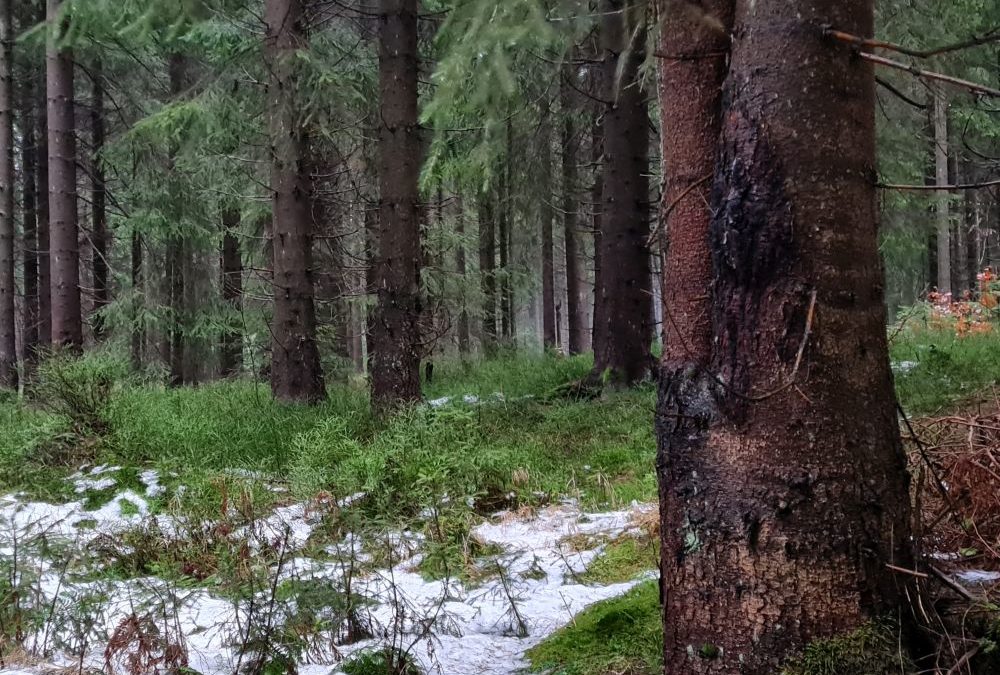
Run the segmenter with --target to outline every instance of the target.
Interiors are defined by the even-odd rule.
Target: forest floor
[[[285,673],[290,665],[309,675],[385,673],[387,657],[429,672],[469,674],[538,670],[563,675],[650,674],[658,672],[661,640],[655,573],[658,534],[652,420],[656,392],[652,386],[590,400],[567,399],[561,386],[588,372],[587,358],[502,359],[470,365],[439,363],[436,381],[424,387],[429,403],[383,426],[370,417],[361,382],[331,386],[329,402],[320,408],[275,407],[264,386],[239,381],[176,391],[122,377],[112,358],[99,355],[48,375],[45,404],[8,401],[0,404],[0,673],[41,672],[72,667],[127,674],[179,666],[208,675],[237,672]],[[1000,451],[1000,404],[989,403],[1000,376],[1000,340],[910,329],[894,339],[893,356],[900,399],[924,445],[910,444],[927,522],[936,521],[927,537],[943,575],[985,602],[1000,579],[999,533],[983,494],[1000,495],[1000,479],[990,465]],[[940,516],[947,505],[934,501],[936,479],[962,489],[962,519]]]

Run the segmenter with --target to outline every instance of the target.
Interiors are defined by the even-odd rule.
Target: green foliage
[[[870,622],[845,635],[815,641],[805,648],[802,654],[794,659],[786,666],[781,675],[889,675],[893,673],[908,673],[916,670],[900,649],[898,632],[891,623]]]
[[[363,652],[348,659],[339,667],[346,675],[423,675],[421,671],[411,656],[402,653],[397,649],[384,649],[380,650]]]
[[[606,675],[610,673],[629,673],[633,675],[657,675],[662,672],[662,631],[657,582],[649,581],[641,584],[623,596],[595,604],[578,615],[570,625],[560,630],[526,653],[533,672],[543,672],[553,675]]]
[[[581,578],[584,582],[604,585],[623,582],[635,579],[638,575],[657,569],[659,557],[659,541],[653,541],[646,537],[625,536],[608,544],[604,549],[588,566]]]
[[[903,408],[914,414],[930,413],[954,404],[1000,382],[1000,341],[993,333],[976,333],[959,336],[952,330],[937,330],[928,327],[914,326],[897,334],[891,348],[893,363],[908,363],[908,369],[895,373],[897,393]]]
[[[110,428],[109,409],[114,389],[129,377],[130,367],[127,361],[104,352],[92,352],[82,357],[67,353],[57,353],[44,360],[38,369],[37,378],[31,388],[32,397],[40,405],[56,415],[60,415],[68,419],[77,433],[83,436],[105,434]]]

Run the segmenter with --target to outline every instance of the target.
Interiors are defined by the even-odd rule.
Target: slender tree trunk
[[[23,132],[21,151],[21,158],[23,170],[23,189],[22,194],[23,228],[22,241],[24,286],[23,337],[23,357],[27,366],[37,359],[39,344],[39,290],[38,267],[38,196],[36,114],[33,97],[25,86],[21,109]]]
[[[560,91],[563,123],[561,142],[562,150],[562,198],[567,292],[568,354],[575,355],[584,352],[584,319],[580,263],[581,257],[578,231],[579,201],[577,197],[578,181],[578,143],[574,115],[576,111],[576,96],[567,81],[576,79],[577,68],[569,63],[563,69]]]
[[[949,211],[950,194],[946,191],[937,192],[936,209],[937,271],[937,285],[940,293],[952,293],[951,274],[951,221]],[[934,90],[933,101],[933,115],[936,185],[948,185],[948,155],[949,151],[948,132],[948,103],[945,93],[940,88]]]
[[[243,358],[243,343],[241,331],[235,328],[235,318],[242,314],[243,304],[242,292],[243,286],[243,269],[241,249],[238,233],[240,222],[240,212],[234,209],[227,209],[222,216],[223,233],[220,264],[222,297],[223,301],[232,315],[229,319],[220,339],[220,366],[223,377],[230,377],[238,374],[242,368]]]
[[[651,369],[651,280],[647,240],[649,236],[648,207],[648,112],[639,72],[645,53],[645,6],[632,0],[604,0],[601,27],[606,108],[604,118],[605,168],[603,197],[604,209],[600,250],[601,286],[598,292],[601,317],[595,338],[595,365],[591,377],[620,385],[630,385],[647,377]]]
[[[465,227],[466,216],[464,202],[460,196],[457,197],[458,211],[456,229],[457,244],[456,249],[456,270],[460,285],[462,298],[457,328],[459,352],[464,356],[470,352],[471,346],[471,336],[469,314],[466,294],[467,274]]]
[[[421,136],[418,124],[418,37],[417,0],[380,0],[379,70],[380,100],[380,238],[376,272],[378,302],[372,328],[373,355],[371,385],[372,402],[375,409],[385,411],[420,399],[420,256],[421,248],[418,181],[421,168]]]
[[[145,339],[145,321],[143,314],[144,281],[143,276],[143,242],[141,234],[137,231],[133,231],[131,235],[130,266],[132,292],[133,296],[133,313],[130,340],[130,346],[132,365],[137,372],[143,368],[143,350]]]
[[[899,435],[885,328],[884,281],[878,253],[876,193],[871,174],[876,159],[873,70],[848,47],[834,44],[817,27],[831,24],[855,34],[873,34],[873,0],[737,0],[733,48],[712,197],[711,357],[707,367],[667,371],[661,379],[657,424],[661,486],[666,673],[677,674],[765,675],[781,671],[786,658],[813,640],[849,632],[872,618],[896,613],[901,599],[898,585],[909,581],[886,568],[887,561],[906,568],[911,564],[908,477]],[[685,88],[672,94],[676,100],[699,93]],[[688,285],[673,279],[674,297]],[[668,36],[684,29],[668,20]],[[672,338],[670,351],[679,355],[684,349]],[[685,174],[700,178],[693,164]]]
[[[98,60],[93,67],[93,92],[91,118],[93,149],[92,184],[91,196],[92,200],[92,221],[94,308],[93,330],[95,338],[99,340],[104,337],[104,322],[101,312],[110,302],[110,294],[107,257],[109,253],[106,206],[106,192],[103,162],[101,155],[105,142],[104,95],[101,64]]]
[[[600,256],[603,222],[603,192],[604,182],[603,159],[603,124],[600,110],[596,105],[591,133],[591,159],[593,166],[593,174],[591,190],[591,208],[593,249],[594,285],[591,301],[592,306],[591,337],[591,348],[596,354],[601,347],[598,342],[599,336],[598,326],[603,324],[602,305],[598,299],[603,283]],[[601,88],[597,88],[598,94]]]
[[[50,248],[49,169],[48,118],[45,68],[39,68],[36,72],[35,108],[36,122],[36,147],[35,154],[37,169],[36,180],[37,186],[38,296],[38,339],[40,350],[49,349],[52,345],[52,281]],[[39,21],[44,21],[46,16],[46,7],[45,0],[41,1]]]
[[[540,172],[539,185],[542,200],[540,205],[541,227],[542,263],[543,346],[547,349],[555,349],[559,347],[557,340],[557,328],[555,306],[555,278],[553,228],[553,210],[550,205],[552,192],[550,179],[552,162],[551,158],[552,150],[550,117],[548,111],[543,111],[543,118],[539,131]]]
[[[495,214],[492,191],[487,189],[481,192],[478,205],[479,235],[479,264],[481,289],[483,297],[482,326],[481,334],[482,351],[488,356],[495,352],[497,341],[497,324],[496,320],[497,294],[495,267],[496,263]]]
[[[316,338],[316,322],[312,262],[312,229],[307,176],[302,175],[304,129],[296,102],[295,55],[306,43],[301,0],[266,0],[265,11],[267,25],[266,50],[270,71],[268,90],[268,109],[270,121],[273,205],[272,232],[274,305],[272,331],[271,387],[273,395],[282,402],[317,403],[325,398],[325,387]]]
[[[13,21],[11,0],[0,0],[0,387],[16,389],[18,384],[16,338],[14,234],[15,230],[15,154],[13,128],[14,108],[13,63]]]
[[[58,37],[62,0],[47,0],[48,19],[52,33],[49,39],[47,59],[48,128],[49,140],[49,200],[51,263],[52,339],[54,347],[81,350],[83,342],[80,282],[76,174],[76,152],[74,98],[74,67],[71,49],[58,46]]]
[[[177,229],[179,222],[171,224],[175,227],[167,236],[165,244],[166,252],[166,267],[165,292],[168,310],[168,319],[164,343],[165,351],[164,356],[169,368],[169,381],[172,386],[181,386],[185,380],[185,359],[191,355],[186,354],[185,328],[187,319],[185,297],[185,235]],[[187,72],[187,59],[182,53],[172,53],[168,59],[169,87],[169,99],[177,101],[186,88]],[[168,163],[168,173],[172,175],[175,170],[176,147],[172,147],[169,152]],[[173,199],[181,199],[180,195],[174,194]]]
[[[514,141],[512,121],[508,118],[506,126],[506,146],[502,171],[502,184],[499,197],[500,207],[498,222],[499,226],[500,261],[501,273],[500,281],[502,334],[505,345],[509,347],[516,347],[516,332],[513,283],[511,267],[512,227],[515,202],[513,197],[512,178],[512,163],[514,159]]]

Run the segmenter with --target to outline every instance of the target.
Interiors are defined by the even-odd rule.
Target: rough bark
[[[550,205],[551,195],[551,129],[548,112],[543,111],[544,118],[539,131],[540,173],[539,178],[542,200],[540,205],[542,262],[543,345],[546,349],[558,348],[555,309],[555,277],[553,231],[553,211]]]
[[[95,338],[99,340],[104,337],[104,322],[101,312],[110,302],[110,291],[108,273],[108,259],[109,249],[106,204],[106,189],[103,162],[101,155],[105,142],[106,133],[105,129],[103,75],[100,61],[94,64],[91,74],[93,78],[92,90],[91,126],[93,153],[91,194],[92,222],[92,265],[94,296],[93,304],[94,316],[92,323]]]
[[[936,263],[938,292],[945,293],[952,293],[951,266],[951,222],[949,210],[950,194],[946,191],[937,192],[936,205],[936,234],[937,250]],[[937,185],[948,185],[948,155],[949,151],[948,130],[948,103],[944,91],[937,87],[933,94],[933,136],[935,163],[935,176]]]
[[[714,279],[711,298],[711,353],[707,368],[668,372],[661,378],[658,423],[666,672],[756,675],[779,673],[786,658],[813,640],[841,634],[898,607],[900,582],[885,564],[910,565],[908,477],[899,435],[885,329],[884,282],[877,246],[873,69],[849,48],[824,38],[823,26],[834,25],[855,34],[873,34],[872,0],[737,0],[731,65],[726,83],[719,150],[712,192],[710,241]]]
[[[13,129],[14,107],[13,62],[13,17],[11,0],[0,0],[0,387],[17,389],[18,382],[16,341],[14,236],[15,228],[15,154]]]
[[[27,365],[37,359],[39,344],[39,290],[38,267],[38,196],[36,112],[32,95],[25,86],[22,98],[21,112],[23,131],[21,154],[23,173],[22,209],[23,217],[22,245],[24,288],[23,331],[23,357]]]
[[[604,115],[604,179],[602,233],[600,247],[601,284],[597,296],[602,320],[595,326],[595,362],[592,378],[619,385],[630,385],[648,377],[652,363],[649,349],[651,341],[651,280],[647,240],[649,236],[648,207],[648,114],[645,94],[641,86],[639,69],[644,59],[645,33],[645,6],[632,0],[603,0],[601,26],[605,110]]]
[[[568,351],[572,356],[584,352],[585,335],[581,274],[581,249],[578,232],[579,228],[578,169],[578,143],[575,119],[577,100],[569,81],[577,79],[577,68],[567,63],[563,69],[560,92],[563,123],[561,132],[562,200],[567,298]]]
[[[501,184],[499,196],[499,211],[498,216],[499,236],[501,323],[503,341],[506,347],[514,347],[516,342],[516,332],[513,287],[511,265],[512,227],[515,204],[512,189],[512,164],[514,160],[514,138],[512,121],[508,118],[506,128],[506,146],[501,173]]]
[[[221,249],[220,266],[222,298],[231,316],[222,334],[220,341],[220,369],[223,377],[229,377],[239,374],[243,361],[243,342],[241,332],[236,328],[235,319],[242,313],[243,305],[242,289],[243,285],[243,269],[241,249],[238,231],[240,224],[240,212],[234,209],[227,209],[222,215],[223,234]]]
[[[495,270],[496,263],[495,214],[492,191],[487,189],[480,193],[478,204],[479,238],[479,264],[481,291],[483,298],[481,337],[481,346],[484,354],[489,355],[495,351],[497,344],[497,323],[496,319],[497,293]]]
[[[316,403],[326,398],[325,387],[317,343],[312,260],[312,232],[308,181],[303,168],[303,125],[297,105],[294,54],[306,44],[301,0],[267,0],[265,6],[267,29],[265,50],[270,72],[267,96],[271,144],[271,161],[273,273],[274,306],[272,328],[271,390],[276,399],[283,402]]]
[[[80,284],[76,177],[77,173],[74,102],[74,67],[71,49],[58,44],[57,35],[62,27],[54,25],[61,20],[62,0],[47,0],[47,15],[51,31],[47,50],[48,158],[51,277],[52,343],[55,348],[81,349],[83,342]]]
[[[167,302],[168,314],[167,332],[164,339],[165,359],[169,369],[169,381],[172,386],[181,386],[185,381],[185,361],[192,355],[186,354],[185,323],[187,319],[185,296],[185,235],[175,226],[166,238],[166,272],[164,288]],[[187,59],[182,53],[172,53],[168,59],[169,95],[171,100],[177,100],[185,92],[187,76]],[[172,174],[175,169],[176,148],[170,148],[168,160],[168,174]],[[181,195],[173,194],[172,199],[181,199]]]
[[[376,290],[379,298],[372,325],[372,353],[371,394],[374,409],[385,411],[420,399],[420,259],[421,251],[419,189],[418,185],[421,166],[421,135],[418,122],[418,48],[417,0],[380,0],[379,56],[380,146],[379,172],[380,194],[379,252],[376,264]]]

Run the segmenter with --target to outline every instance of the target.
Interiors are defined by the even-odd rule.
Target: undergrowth
[[[657,675],[662,672],[662,631],[657,582],[648,580],[620,597],[597,603],[577,615],[571,624],[555,633],[527,652],[532,672],[543,672],[553,675],[601,675],[611,673],[628,673],[632,675]]]

